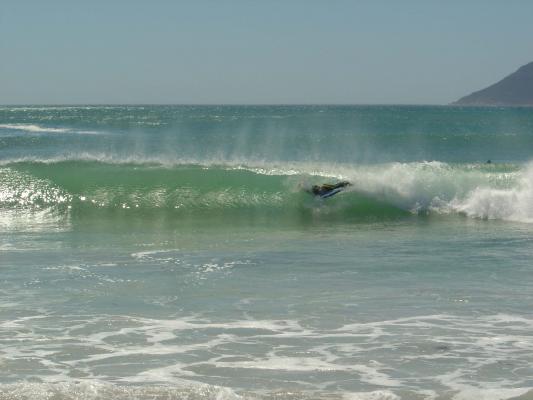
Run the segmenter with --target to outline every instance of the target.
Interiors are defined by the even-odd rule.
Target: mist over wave
[[[219,160],[249,162],[313,162],[363,164],[436,160],[448,163],[481,163],[489,159],[502,163],[524,163],[531,159],[533,117],[524,109],[472,109],[467,112],[459,107],[418,107],[376,106],[372,107],[302,106],[122,106],[111,107],[81,106],[77,107],[0,107],[0,161],[28,157],[42,160],[76,156],[81,154],[106,155],[107,159],[187,160],[198,163]]]
[[[472,109],[467,112],[459,107],[407,107],[385,106],[365,107],[305,106],[63,106],[59,107],[0,107],[0,166],[2,170],[0,203],[5,207],[28,206],[66,208],[78,216],[89,210],[134,210],[150,212],[161,210],[183,213],[187,210],[229,210],[242,207],[261,215],[261,209],[301,212],[350,218],[370,215],[374,218],[423,214],[460,214],[476,218],[531,222],[531,169],[526,162],[531,158],[533,117],[523,109]],[[311,185],[336,180],[349,180],[353,186],[328,202],[314,203],[305,192]],[[489,158],[493,163],[484,165]]]

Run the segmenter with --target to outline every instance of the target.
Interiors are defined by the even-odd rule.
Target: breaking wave
[[[94,134],[98,134],[99,132],[87,130],[75,130],[70,128],[48,127],[40,125],[34,124],[14,123],[16,124],[0,124],[0,129],[18,132],[17,131],[32,133],[54,133],[58,134],[65,133],[71,133]]]
[[[159,212],[181,215],[239,215],[240,219],[263,215],[271,218],[310,214],[329,219],[347,220],[361,218],[393,218],[417,215],[463,215],[474,218],[516,221],[529,223],[533,222],[533,165],[495,164],[452,164],[436,162],[393,163],[374,165],[358,165],[296,162],[279,164],[263,162],[248,163],[221,161],[197,163],[192,160],[177,161],[93,158],[81,157],[69,159],[4,161],[0,170],[0,207],[11,209],[31,208],[60,210],[79,217],[104,211],[122,215],[152,215]],[[353,184],[342,193],[325,201],[314,199],[306,191],[312,184],[348,180]]]

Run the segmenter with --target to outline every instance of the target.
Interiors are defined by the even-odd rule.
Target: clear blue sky
[[[372,104],[378,103],[445,104],[496,81],[533,59],[533,0],[455,0],[443,1],[421,0],[262,0],[192,0],[188,1],[154,0],[0,0],[0,104],[131,103],[339,103]]]

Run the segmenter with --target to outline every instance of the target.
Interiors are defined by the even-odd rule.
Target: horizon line
[[[254,106],[258,107],[263,106],[342,106],[442,106],[442,107],[455,105],[452,103],[229,103],[154,103],[146,103],[138,102],[126,103],[113,102],[107,103],[93,102],[82,103],[74,102],[72,103],[0,103],[0,107],[33,107],[37,106],[46,107],[77,106],[91,106],[95,107],[102,106]]]
[[[533,108],[533,104],[531,105],[526,104],[520,105],[488,104],[484,105],[478,104],[459,104],[454,102],[446,104],[436,103],[10,103],[0,103],[0,108],[5,108],[12,107],[16,108],[29,107],[122,107],[155,107],[159,106],[176,107],[416,107],[469,108]]]

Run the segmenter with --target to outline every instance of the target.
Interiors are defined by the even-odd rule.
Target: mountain
[[[508,105],[513,106],[533,106],[533,62],[532,62],[521,67],[515,72],[509,75],[500,81],[486,88],[461,98],[453,104],[458,105],[482,105],[504,106]]]

